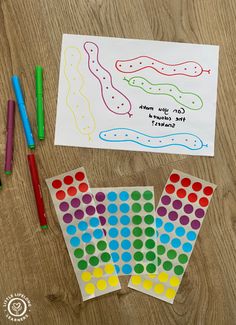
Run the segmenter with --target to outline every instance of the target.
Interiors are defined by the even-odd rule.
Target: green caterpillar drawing
[[[144,78],[139,76],[136,76],[129,79],[125,78],[124,77],[125,82],[126,80],[130,86],[139,88],[146,92],[146,93],[154,95],[166,95],[172,97],[177,103],[186,108],[193,110],[199,110],[203,107],[203,103],[202,99],[198,95],[191,92],[185,92],[181,91],[178,87],[172,84],[164,83],[153,84],[151,82]]]

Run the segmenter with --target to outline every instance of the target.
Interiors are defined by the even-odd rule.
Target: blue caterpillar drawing
[[[161,148],[173,146],[181,146],[187,149],[192,150],[199,150],[203,148],[208,146],[207,144],[203,144],[202,140],[197,136],[193,134],[189,133],[179,133],[171,134],[163,136],[150,136],[135,130],[127,128],[113,128],[115,129],[105,130],[100,132],[99,137],[101,140],[109,142],[131,142],[136,143],[142,146],[152,148]]]

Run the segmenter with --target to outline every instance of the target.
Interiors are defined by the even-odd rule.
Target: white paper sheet
[[[113,38],[75,35],[63,35],[61,57],[56,126],[55,144],[72,146],[128,150],[174,153],[195,155],[214,156],[214,148],[218,65],[219,46]]]

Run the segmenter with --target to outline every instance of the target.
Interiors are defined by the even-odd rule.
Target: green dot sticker
[[[101,254],[101,260],[104,262],[108,262],[109,261],[111,257],[109,253],[105,252]]]
[[[132,211],[136,213],[140,212],[142,208],[140,204],[138,203],[134,203],[132,206]]]
[[[99,264],[99,260],[96,256],[92,256],[91,258],[90,256],[89,263],[93,266],[95,266]]]
[[[78,258],[82,258],[84,254],[84,251],[82,249],[78,248],[74,251],[74,256]]]
[[[139,261],[143,260],[143,253],[139,252],[136,252],[134,255],[134,257],[135,261]]]
[[[148,237],[152,237],[154,235],[155,231],[152,227],[149,227],[145,229],[145,235]]]
[[[134,248],[139,249],[141,249],[143,246],[143,242],[140,240],[138,239],[134,241],[133,244]]]
[[[99,241],[97,244],[97,248],[101,251],[105,250],[107,247],[107,243],[104,241]]]
[[[181,264],[183,264],[187,263],[188,259],[188,256],[184,254],[180,254],[178,258],[178,259]]]
[[[134,268],[135,272],[139,274],[142,273],[143,273],[144,269],[144,266],[141,264],[136,264]]]
[[[154,207],[152,203],[145,203],[144,206],[144,210],[147,212],[152,212],[154,208]]]
[[[166,250],[164,246],[162,245],[158,245],[157,248],[157,254],[159,255],[163,255],[164,254]]]
[[[133,224],[138,225],[142,222],[142,217],[140,215],[137,215],[133,216],[132,220]]]
[[[155,264],[151,263],[147,265],[146,269],[148,273],[154,273],[156,271],[156,267]]]
[[[91,255],[94,254],[95,250],[95,246],[91,244],[89,245],[87,245],[85,249],[87,253]]]
[[[146,190],[143,194],[143,198],[146,200],[151,200],[153,197],[153,193],[152,192],[147,190],[147,192]]]
[[[157,262],[158,262],[158,266],[160,266],[162,262],[160,258],[159,256]]]
[[[169,261],[165,261],[163,264],[163,266],[164,270],[168,271],[172,269],[173,266],[171,262]]]
[[[141,195],[139,191],[134,191],[133,193],[132,191],[131,198],[136,201],[140,199],[141,197]]]
[[[148,261],[152,261],[155,260],[156,256],[156,254],[154,252],[150,251],[146,254],[146,258]]]
[[[174,272],[176,275],[182,275],[184,271],[184,269],[181,265],[177,265],[176,267],[175,265]]]
[[[155,247],[155,241],[151,239],[148,239],[145,243],[146,248],[147,248],[151,249]]]
[[[151,215],[146,215],[144,219],[145,223],[149,225],[154,223],[154,217]]]
[[[138,227],[135,227],[133,230],[133,235],[136,237],[140,237],[142,234],[143,233],[142,228]]]
[[[167,257],[170,259],[172,259],[176,258],[177,254],[176,251],[171,249],[171,251],[170,249],[167,253]]]
[[[79,264],[77,264],[79,269],[81,270],[85,270],[87,267],[87,262],[84,260],[82,260],[77,263]]]

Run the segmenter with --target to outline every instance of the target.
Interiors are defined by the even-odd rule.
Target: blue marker
[[[21,88],[20,83],[19,77],[15,75],[11,77],[13,87],[15,94],[15,96],[17,101],[18,107],[23,125],[24,130],[28,146],[30,149],[34,149],[35,148],[35,144],[31,128],[27,113],[25,104]]]

